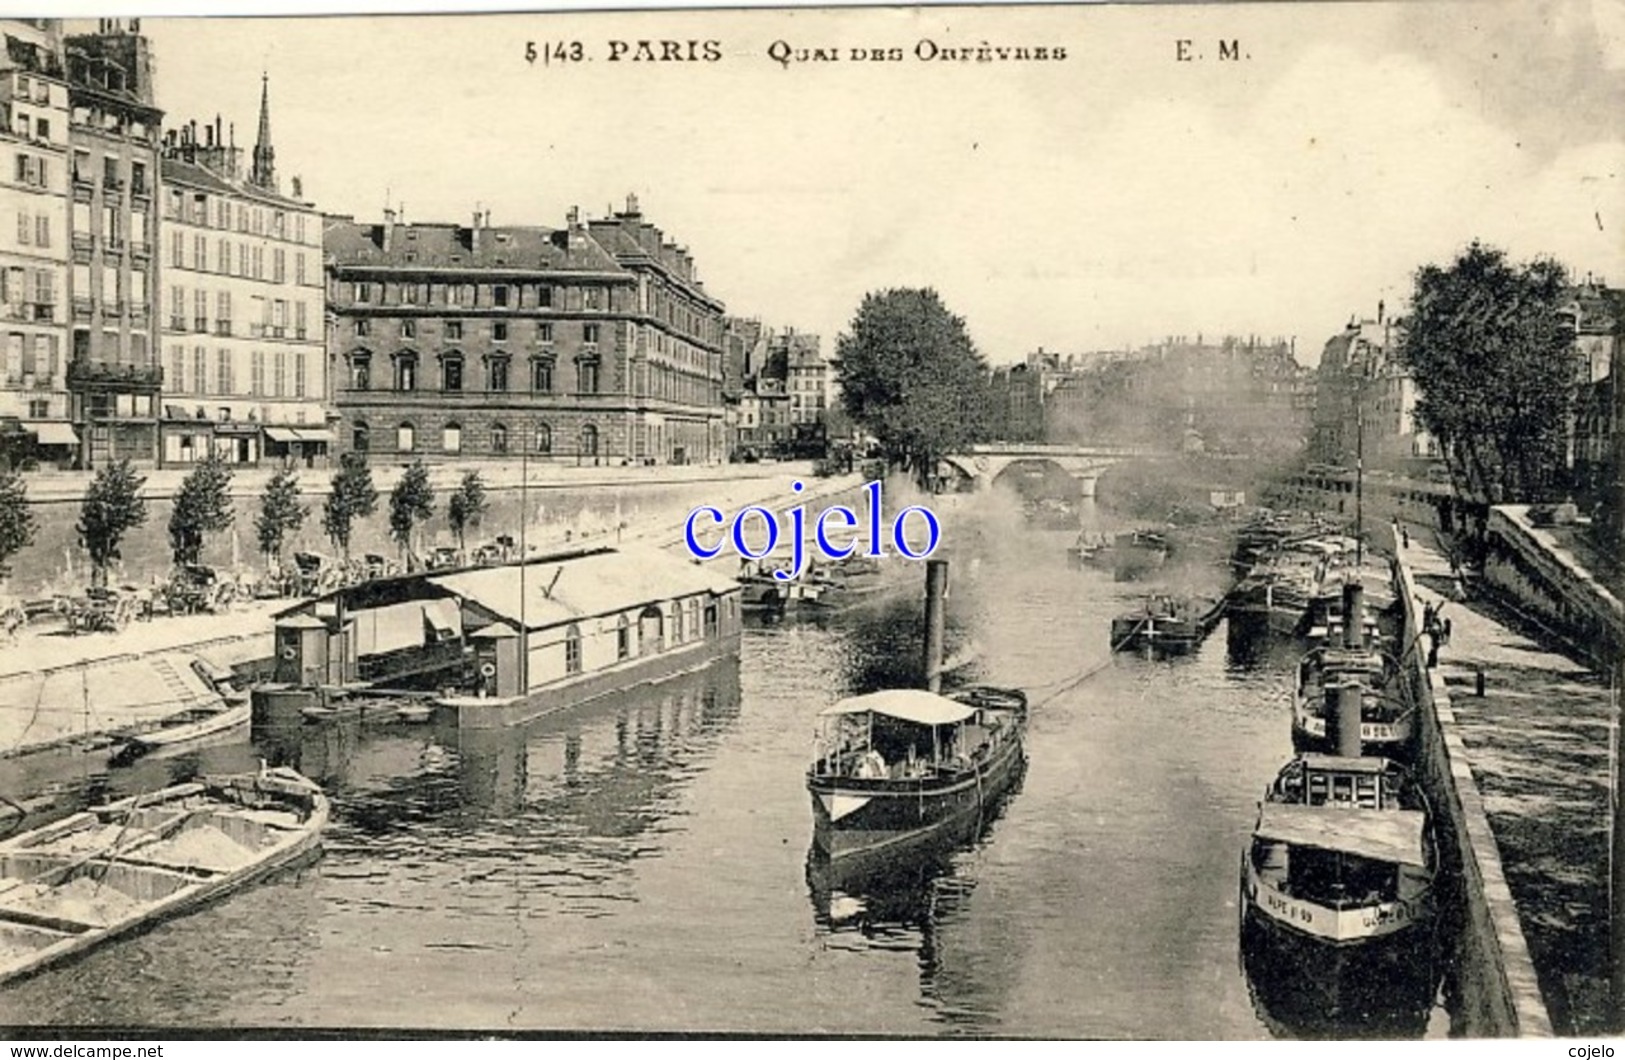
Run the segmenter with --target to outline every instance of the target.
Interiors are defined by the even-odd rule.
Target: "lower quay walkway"
[[[1609,789],[1612,706],[1607,677],[1550,646],[1559,642],[1516,613],[1475,593],[1462,599],[1446,547],[1429,532],[1412,528],[1402,556],[1413,572],[1419,597],[1450,621],[1448,640],[1438,650],[1437,665],[1447,684],[1458,730],[1483,801],[1555,1034],[1574,1037],[1609,1033],[1608,943]]]

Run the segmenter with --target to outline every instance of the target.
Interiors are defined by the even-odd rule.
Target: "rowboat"
[[[221,707],[198,708],[182,712],[166,720],[159,728],[135,735],[123,737],[123,745],[112,758],[113,764],[124,764],[143,757],[165,757],[226,740],[239,734],[251,724],[252,709],[247,701]]]
[[[291,768],[263,769],[258,773],[207,778],[96,807],[0,842],[0,983],[36,972],[159,921],[183,915],[278,870],[317,855],[330,806],[320,788]]]
[[[1013,781],[1025,760],[1023,740],[1027,716],[1027,698],[1020,690],[975,686],[944,695],[916,689],[890,689],[840,700],[819,714],[819,732],[806,782],[814,805],[816,849],[832,859],[896,849],[935,838],[987,813]]]
[[[1301,755],[1286,764],[1266,792],[1248,849],[1242,856],[1240,885],[1242,953],[1249,977],[1274,1008],[1326,1018],[1368,1018],[1378,1013],[1426,1010],[1431,1004],[1437,979],[1435,879],[1438,859],[1428,803],[1405,768],[1386,759]]]

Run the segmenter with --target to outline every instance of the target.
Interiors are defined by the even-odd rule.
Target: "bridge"
[[[1017,475],[1049,474],[1057,468],[1078,482],[1079,496],[1093,496],[1099,474],[1113,464],[1126,460],[1166,455],[1158,451],[1144,448],[1034,443],[987,443],[973,446],[968,453],[948,457],[946,462],[971,481],[977,491],[989,489],[1002,478]]]

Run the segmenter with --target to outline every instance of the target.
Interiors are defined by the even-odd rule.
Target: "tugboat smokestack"
[[[1329,721],[1329,733],[1339,756],[1353,758],[1361,756],[1362,687],[1357,683],[1349,682],[1337,687],[1336,707]]]
[[[1350,649],[1360,649],[1364,647],[1363,606],[1363,586],[1357,579],[1345,583],[1343,593],[1344,647]]]
[[[948,580],[948,560],[932,557],[926,564],[926,604],[923,670],[927,689],[934,693],[940,692],[944,645],[945,617],[945,598]]]

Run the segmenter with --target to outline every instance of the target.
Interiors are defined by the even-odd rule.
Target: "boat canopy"
[[[820,713],[821,717],[857,714],[874,714],[928,726],[956,724],[971,718],[975,713],[975,709],[957,701],[924,690],[912,689],[891,689],[840,700]]]
[[[1427,816],[1419,810],[1384,810],[1317,807],[1298,804],[1265,802],[1262,807],[1254,838],[1349,854],[1389,863],[1427,867],[1424,837]]]

